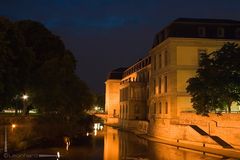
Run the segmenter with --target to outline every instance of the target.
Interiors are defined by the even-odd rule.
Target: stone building
[[[117,123],[119,122],[120,112],[120,105],[119,107],[120,99],[120,84],[122,77],[123,71],[127,68],[117,68],[119,69],[115,69],[109,73],[107,79],[105,83],[105,112],[107,112],[108,113],[107,118],[107,123]]]
[[[114,81],[109,78],[106,82],[106,110],[110,116],[113,112],[110,108],[115,108],[117,114],[119,114],[117,123],[121,126],[130,128],[134,128],[146,129],[146,132],[154,136],[169,138],[169,134],[163,133],[171,127],[170,125],[180,124],[180,121],[184,123],[191,120],[182,121],[184,113],[194,113],[191,102],[191,96],[186,92],[187,82],[188,79],[196,75],[196,71],[199,63],[199,55],[202,53],[210,53],[222,47],[227,42],[234,42],[240,44],[240,21],[215,19],[198,19],[180,18],[175,20],[170,24],[164,28],[155,36],[153,46],[146,55],[145,57],[126,69],[122,70],[120,78]],[[110,85],[115,85],[116,92],[114,92],[115,99],[113,104],[108,100],[111,96]],[[239,106],[233,106],[233,111],[239,111]],[[176,138],[174,134],[171,138]]]

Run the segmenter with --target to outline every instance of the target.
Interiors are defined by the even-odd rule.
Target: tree
[[[96,93],[95,95],[94,93],[94,103],[93,101],[94,104],[92,105],[100,107],[101,110],[104,110],[105,104],[105,98],[104,94],[100,94]]]
[[[231,106],[233,102],[240,103],[240,69],[239,71],[240,65],[240,48],[238,44],[232,43],[226,43],[222,48],[210,54],[204,53],[200,55],[200,62],[196,77],[188,79],[189,84],[187,88],[187,92],[191,94],[192,98],[191,100],[193,104],[193,108],[196,110],[197,114],[208,115],[209,112],[218,110],[222,110],[226,109],[231,113]]]
[[[10,106],[15,106],[16,108],[23,107],[23,114],[27,115],[28,110],[33,106],[43,113],[59,113],[67,115],[67,116],[81,113],[89,107],[90,107],[93,100],[88,87],[84,82],[79,79],[75,72],[76,68],[76,61],[72,53],[66,49],[63,43],[59,37],[53,34],[39,22],[29,20],[19,21],[14,23],[5,18],[0,18],[0,97],[1,95],[0,105],[5,107]],[[26,93],[29,95],[29,100],[25,102],[21,99],[21,95]]]
[[[15,25],[11,23],[8,19],[1,17],[0,20],[0,76],[0,95],[1,99],[0,103],[1,109],[5,108],[2,106],[10,106],[15,103],[16,99],[15,100],[16,95],[24,93],[24,89],[28,87],[30,69],[32,66],[33,58],[33,54],[31,50],[25,46],[24,38],[18,31]]]
[[[54,112],[63,113],[67,115],[76,114],[81,112],[88,108],[92,102],[92,98],[89,90],[85,83],[80,80],[75,74],[76,66],[76,61],[73,55],[70,51],[65,49],[65,47],[63,43],[58,36],[54,35],[41,24],[40,23],[28,20],[16,22],[18,28],[24,37],[26,42],[27,47],[31,48],[35,55],[35,61],[33,69],[32,67],[31,88],[32,98],[33,102],[43,113]]]

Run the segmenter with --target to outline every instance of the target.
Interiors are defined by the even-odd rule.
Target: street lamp
[[[8,141],[8,129],[9,123],[8,125],[6,124],[5,123],[4,130],[5,130],[4,133],[4,153],[7,153],[8,149],[8,143],[7,145]],[[16,124],[12,124],[11,126],[12,130],[12,132],[15,127],[16,129]]]
[[[11,128],[12,126],[13,130],[16,126],[16,124],[12,124]]]
[[[22,98],[23,100],[23,114],[26,115],[27,111],[26,101],[28,100],[29,96],[27,94],[23,94]]]
[[[24,94],[22,97],[23,100],[26,100],[30,97],[26,94]]]

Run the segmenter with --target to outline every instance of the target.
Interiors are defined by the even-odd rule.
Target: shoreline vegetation
[[[71,145],[77,145],[84,142],[90,140],[86,136],[86,132],[92,132],[93,128],[92,127],[94,122],[98,122],[101,120],[96,117],[88,115],[84,115],[72,118],[67,118],[60,115],[54,115],[47,115],[29,116],[25,117],[21,116],[10,116],[12,117],[6,116],[1,118],[2,134],[5,127],[7,123],[8,143],[8,150],[11,152],[20,152],[28,149],[52,147],[61,146],[65,146],[64,137],[68,137],[71,141]],[[14,124],[17,126],[14,128],[12,128],[10,124]]]

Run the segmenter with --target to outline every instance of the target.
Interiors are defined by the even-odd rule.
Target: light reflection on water
[[[31,154],[41,153],[47,154],[51,154],[59,152],[61,153],[61,157],[59,160],[104,160],[151,160],[219,160],[222,158],[218,157],[206,156],[199,152],[195,152],[187,150],[179,149],[176,147],[154,142],[151,142],[147,140],[140,138],[132,133],[124,132],[105,126],[102,130],[97,128],[97,133],[95,137],[94,134],[88,135],[91,136],[88,143],[81,144],[77,146],[70,146],[69,151],[66,151],[64,147],[60,148],[54,148],[38,149],[30,150],[26,153]],[[43,158],[46,159],[56,159],[56,158]]]

